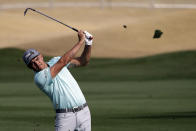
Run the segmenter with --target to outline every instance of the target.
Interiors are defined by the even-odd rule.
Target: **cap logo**
[[[30,58],[31,53],[29,53],[25,56],[26,60],[29,56]]]

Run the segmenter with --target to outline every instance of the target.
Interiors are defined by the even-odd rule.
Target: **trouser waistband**
[[[86,102],[85,104],[84,104],[80,106],[71,108],[61,109],[56,109],[56,113],[62,113],[73,112],[77,112],[83,109],[87,106],[88,106]]]

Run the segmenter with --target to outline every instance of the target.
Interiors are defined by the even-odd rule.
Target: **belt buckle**
[[[78,111],[80,109],[78,107],[74,107],[72,108],[74,113]]]

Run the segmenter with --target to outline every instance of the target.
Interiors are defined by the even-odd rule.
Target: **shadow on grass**
[[[161,114],[153,115],[154,114],[150,115],[136,116],[128,116],[130,115],[124,116],[126,115],[122,116],[119,116],[109,117],[109,119],[171,119],[186,118],[196,118],[196,112],[174,112],[170,113]]]
[[[42,124],[46,125],[49,124],[53,124],[55,119],[55,117],[53,116],[40,116],[42,115],[38,116],[35,116],[31,114],[32,115],[25,116],[19,115],[21,116],[17,115],[19,116],[4,116],[0,118],[4,120],[5,121],[7,121],[12,122],[10,121],[17,122],[15,121],[20,122],[25,122],[33,124],[40,124],[38,125]]]

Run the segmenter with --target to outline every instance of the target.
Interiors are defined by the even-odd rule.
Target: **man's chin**
[[[38,72],[42,70],[43,69],[38,68],[34,68],[34,71]]]
[[[44,66],[40,66],[35,68],[34,67],[34,71],[38,72],[46,68]]]
[[[44,66],[40,66],[42,67],[38,68],[38,71],[40,71],[46,68]]]

